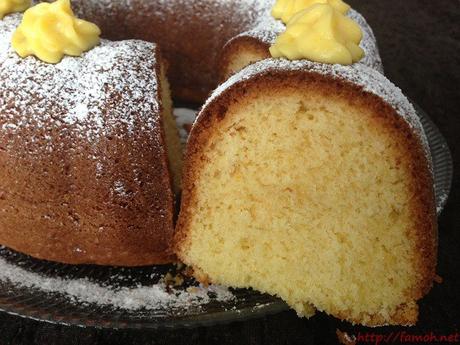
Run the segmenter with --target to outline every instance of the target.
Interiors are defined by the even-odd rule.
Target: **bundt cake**
[[[21,21],[22,14],[10,14],[0,21],[0,243],[38,258],[75,264],[84,263],[130,266],[170,262],[174,257],[169,245],[173,236],[174,184],[177,191],[180,182],[181,156],[179,140],[172,113],[168,82],[165,77],[166,66],[155,44],[134,40],[114,42],[103,40],[98,46],[79,57],[66,57],[56,64],[45,63],[34,57],[21,58],[13,50],[10,43],[13,33]]]
[[[74,264],[85,263],[128,266],[166,263],[178,257],[193,268],[197,279],[237,287],[247,287],[280,296],[301,315],[310,316],[315,308],[345,320],[366,325],[413,324],[418,316],[417,301],[429,290],[436,270],[436,227],[433,182],[426,139],[413,107],[396,87],[384,77],[374,36],[363,18],[339,0],[280,0],[273,14],[287,25],[272,18],[272,0],[204,1],[72,0],[77,14],[89,23],[74,17],[69,35],[61,35],[60,15],[73,16],[68,0],[57,0],[57,5],[43,4],[36,6],[38,19],[27,13],[7,15],[0,23],[0,243],[34,257]],[[174,234],[174,195],[180,192],[181,149],[173,115],[167,72],[176,98],[200,102],[221,80],[233,75],[214,91],[201,110],[188,141],[181,208],[177,228]],[[316,60],[328,64],[268,58],[272,56]],[[25,0],[23,5],[11,4],[1,14],[17,11],[31,1]],[[300,12],[284,13],[279,9],[300,6]],[[30,27],[18,28],[22,18]],[[99,42],[100,27],[105,38]]]
[[[101,28],[102,36],[111,40],[132,39],[140,39],[157,43],[169,64],[168,75],[174,98],[194,102],[201,102],[206,99],[210,91],[216,87],[219,80],[223,80],[250,63],[270,57],[269,48],[273,43],[277,35],[285,29],[282,22],[275,20],[270,13],[275,0],[223,0],[205,1],[201,0],[185,1],[174,0],[166,1],[122,0],[101,1],[97,0],[72,0],[74,11],[80,17],[95,23]],[[363,31],[362,46],[366,53],[362,63],[382,71],[382,66],[375,39],[371,29],[363,17],[351,9],[348,15],[359,23]]]
[[[379,72],[361,64],[345,66],[279,59],[267,59],[245,68],[215,90],[200,112],[190,134],[185,159],[181,208],[175,235],[175,248],[180,259],[192,267],[198,279],[240,288],[251,288],[279,296],[301,315],[311,314],[311,306],[344,320],[371,326],[390,324],[415,324],[418,314],[417,302],[430,288],[435,274],[437,229],[431,163],[426,139],[419,120],[412,106],[399,90]]]

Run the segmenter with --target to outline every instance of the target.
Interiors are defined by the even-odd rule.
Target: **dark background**
[[[460,261],[458,257],[460,242],[460,219],[459,207],[460,199],[459,176],[455,174],[449,202],[439,219],[439,239],[438,274],[443,278],[443,282],[435,285],[429,294],[421,303],[420,320],[416,327],[407,328],[389,327],[370,329],[355,327],[338,321],[321,313],[309,320],[297,318],[294,312],[286,312],[260,319],[207,328],[174,331],[125,331],[88,329],[55,325],[25,319],[0,313],[0,344],[19,344],[23,345],[44,344],[48,345],[61,344],[85,344],[89,345],[102,344],[209,344],[213,343],[228,344],[333,344],[337,342],[335,333],[337,328],[350,333],[367,332],[383,334],[404,330],[409,333],[420,334],[432,331],[440,335],[459,331],[460,315]],[[348,0],[350,4],[367,18],[377,37],[387,76],[428,113],[447,139],[454,159],[455,171],[460,170],[460,0]]]

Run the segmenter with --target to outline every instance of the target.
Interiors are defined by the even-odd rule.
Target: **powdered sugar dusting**
[[[6,17],[0,24],[0,68],[3,76],[0,103],[0,112],[2,116],[2,128],[15,135],[28,127],[51,129],[67,129],[74,135],[85,135],[87,140],[92,141],[103,135],[110,135],[110,130],[122,125],[129,134],[140,125],[145,129],[152,129],[159,121],[159,106],[157,98],[157,80],[155,74],[155,44],[132,40],[113,42],[103,40],[101,44],[80,57],[66,57],[59,63],[55,65],[44,63],[33,57],[22,59],[11,49],[10,42],[12,33],[21,20],[21,14],[15,14]]]
[[[443,193],[438,196],[439,195],[435,195],[437,196],[437,205],[436,210],[438,215],[440,214],[443,209],[448,198],[448,191],[444,190]]]
[[[188,130],[196,119],[197,111],[192,109],[184,108],[174,108],[174,114],[179,132],[181,142],[184,144],[187,142],[188,136]]]
[[[126,197],[129,193],[128,193],[124,184],[122,181],[115,181],[112,190],[118,195],[122,197]]]
[[[194,287],[187,290],[180,290],[169,287],[163,282],[148,286],[114,288],[113,286],[103,286],[86,279],[68,279],[49,277],[29,271],[7,262],[4,258],[0,257],[0,281],[7,281],[20,287],[32,288],[51,293],[58,293],[66,296],[75,302],[93,304],[129,310],[145,309],[149,310],[164,309],[186,309],[192,307],[198,307],[208,303],[212,300],[223,302],[231,301],[236,297],[226,288],[215,285]]]
[[[428,144],[428,141],[419,118],[413,106],[403,94],[401,90],[390,81],[382,74],[374,69],[360,63],[357,63],[349,66],[325,64],[317,63],[305,60],[290,61],[285,59],[268,59],[256,63],[247,67],[227,80],[227,81],[219,86],[212,94],[204,107],[217,98],[230,87],[243,82],[258,75],[276,72],[302,71],[315,72],[335,78],[345,80],[357,85],[362,86],[364,91],[372,93],[380,97],[395,109],[400,116],[406,121],[419,138],[431,168],[431,156]]]
[[[352,8],[349,12],[348,16],[359,24],[362,30],[363,36],[360,46],[364,50],[365,54],[360,63],[361,63],[377,70],[382,73],[384,72],[383,66],[379,52],[377,42],[371,27],[369,25],[363,16]]]
[[[255,22],[253,23],[252,28],[245,32],[240,34],[239,36],[246,36],[253,37],[265,43],[270,44],[274,43],[275,40],[278,35],[285,30],[285,25],[280,21],[275,19],[271,14],[271,10],[276,1],[277,0],[272,0],[254,1],[246,0],[250,5],[251,10],[254,14],[250,17],[255,18]]]

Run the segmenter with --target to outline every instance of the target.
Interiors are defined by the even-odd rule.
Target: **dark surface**
[[[415,328],[391,327],[368,329],[339,322],[321,313],[309,320],[300,319],[291,311],[261,319],[221,326],[171,332],[167,331],[126,331],[87,329],[54,325],[0,314],[0,345],[9,344],[31,345],[36,344],[89,344],[209,344],[213,343],[228,344],[333,344],[337,342],[335,333],[337,328],[352,334],[365,333],[390,334],[402,331],[412,334],[425,334],[448,335],[459,330],[460,318],[460,262],[458,255],[460,244],[460,195],[459,176],[454,173],[453,187],[448,204],[439,219],[439,239],[438,274],[443,278],[443,282],[435,285],[429,294],[421,303],[420,321]],[[364,15],[374,29],[378,40],[387,76],[392,80],[411,98],[427,111],[446,137],[453,155],[455,170],[460,170],[460,111],[460,2],[456,0],[354,0],[348,2]]]

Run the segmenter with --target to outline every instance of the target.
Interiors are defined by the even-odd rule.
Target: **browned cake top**
[[[1,173],[0,191],[7,191],[2,213],[22,202],[32,207],[30,223],[47,228],[66,229],[55,233],[67,244],[66,250],[72,250],[72,254],[49,252],[61,261],[78,261],[69,256],[96,250],[97,244],[92,240],[96,231],[99,241],[105,243],[105,251],[92,254],[110,259],[95,258],[100,262],[110,262],[117,254],[106,250],[109,243],[113,243],[112,251],[135,247],[141,242],[146,249],[138,256],[159,255],[168,247],[168,240],[172,235],[172,199],[169,177],[166,172],[166,152],[161,115],[160,85],[157,78],[160,62],[154,44],[143,41],[128,40],[117,42],[102,40],[101,44],[80,57],[66,57],[58,64],[43,63],[34,57],[20,58],[11,48],[10,37],[22,18],[20,14],[6,16],[0,23],[0,161],[3,167]],[[56,243],[53,239],[40,239],[42,247]],[[134,263],[135,259],[127,253],[123,259],[126,264]],[[44,254],[24,248],[37,257]],[[16,248],[11,239],[4,239],[12,248]],[[5,223],[1,225],[6,230],[14,225]],[[46,237],[48,233],[40,230],[35,233]],[[14,238],[21,245],[27,242]],[[124,243],[124,247],[118,248],[120,243]]]
[[[22,15],[16,14],[6,17],[0,24],[0,63],[2,78],[0,109],[2,116],[2,129],[12,135],[16,135],[30,127],[34,128],[42,128],[47,131],[60,130],[73,137],[84,136],[86,140],[93,142],[104,136],[115,134],[118,126],[124,127],[128,133],[143,129],[155,130],[159,117],[158,90],[155,72],[156,65],[154,44],[135,40],[112,42],[103,40],[99,46],[86,53],[81,57],[65,57],[58,65],[44,63],[33,57],[22,59],[11,49],[10,40],[12,33],[20,22]],[[30,141],[38,139],[43,143],[40,147],[53,145],[50,137],[45,135],[36,139],[30,132],[27,136]],[[157,137],[152,135],[152,141]]]

